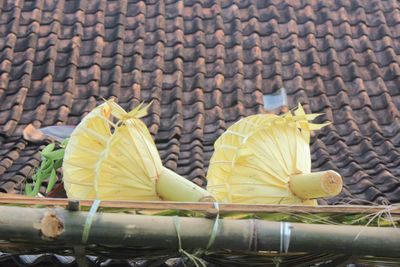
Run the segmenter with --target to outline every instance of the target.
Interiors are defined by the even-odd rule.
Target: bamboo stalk
[[[400,232],[393,228],[323,225],[313,225],[293,223],[289,242],[289,252],[313,252],[396,257],[400,256]],[[47,209],[12,207],[0,206],[0,235],[2,240],[25,243],[32,243],[59,246],[72,246],[81,244],[83,230],[88,212],[70,212],[63,209]],[[99,213],[94,216],[90,232],[88,243],[116,247],[150,247],[156,249],[178,249],[178,239],[173,217]],[[215,240],[210,250],[218,250],[225,249],[237,251],[279,251],[281,247],[281,223],[256,220],[236,220],[220,219],[219,225]],[[182,241],[182,248],[187,250],[205,248],[209,239],[215,221],[201,218],[179,218],[181,227],[180,234]]]
[[[343,214],[372,214],[380,212],[387,212],[395,216],[400,216],[400,205],[386,206],[381,205],[379,206],[341,205],[323,205],[317,206],[285,205],[267,205],[245,204],[229,204],[219,203],[219,209],[221,213],[229,212],[258,213],[307,213],[316,214],[320,213]],[[99,207],[108,208],[115,208],[139,210],[180,210],[203,211],[207,211],[215,207],[212,203],[208,203],[202,202],[196,203],[161,201],[147,202],[129,201],[102,201]],[[11,205],[33,205],[56,206],[67,206],[70,200],[58,198],[49,198],[27,197],[23,195],[16,195],[0,193],[0,203]],[[94,201],[91,200],[80,200],[80,206],[90,207]]]
[[[289,186],[293,193],[300,198],[305,200],[325,197],[329,197],[338,195],[341,191],[343,186],[342,177],[337,172],[330,170],[324,171],[311,173],[294,175],[290,176]]]
[[[186,179],[172,171],[164,167],[163,171],[161,173],[156,185],[156,190],[160,197],[165,200],[174,201],[182,201],[191,202],[206,201],[210,202],[215,201],[215,198],[207,191],[190,181]]]

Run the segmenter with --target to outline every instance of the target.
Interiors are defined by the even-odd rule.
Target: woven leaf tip
[[[153,102],[152,100],[150,103],[143,107],[144,102],[142,102],[137,106],[133,109],[131,111],[127,112],[119,105],[113,100],[111,99],[112,100],[107,100],[106,103],[110,106],[112,115],[118,119],[123,122],[129,119],[138,119],[143,117],[147,115],[148,109],[152,104]]]
[[[309,122],[311,121],[324,114],[322,113],[310,114],[306,114],[304,110],[304,109],[300,103],[299,102],[296,110],[292,111],[294,112],[290,111],[283,115],[283,116],[287,121],[290,124],[294,123],[298,129],[302,130],[303,131],[310,132],[313,130],[318,130],[332,123],[328,121],[323,123],[313,123]]]

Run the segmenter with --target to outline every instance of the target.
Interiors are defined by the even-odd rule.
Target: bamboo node
[[[44,215],[40,222],[40,228],[41,234],[43,239],[47,240],[51,240],[55,239],[61,235],[64,231],[64,224],[60,218],[52,211],[47,211]]]

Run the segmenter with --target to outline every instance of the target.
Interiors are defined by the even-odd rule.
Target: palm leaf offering
[[[294,114],[289,112],[281,116],[270,114],[258,114],[242,119],[233,125],[215,142],[213,154],[207,176],[208,184],[208,189],[220,202],[237,203],[270,204],[294,204],[317,205],[316,198],[334,196],[340,193],[342,186],[342,177],[335,171],[311,172],[310,139],[310,131],[322,128],[328,124],[314,124],[309,122],[321,114],[306,114],[300,104]]]
[[[139,118],[146,115],[148,106],[142,109],[141,105],[128,113],[113,101],[109,100],[97,107],[88,114],[75,129],[72,134],[65,152],[63,167],[65,189],[69,198],[80,199],[127,200],[141,200],[145,201],[158,200],[185,201],[195,201],[213,200],[210,193],[168,169],[164,168],[154,142],[146,126]]]

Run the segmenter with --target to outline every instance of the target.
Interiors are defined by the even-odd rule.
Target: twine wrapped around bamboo
[[[127,200],[141,200],[145,201],[156,200],[186,201],[191,202],[214,200],[210,193],[168,169],[164,168],[153,140],[146,126],[140,119],[147,114],[147,107],[141,109],[141,105],[128,113],[113,101],[109,100],[97,107],[85,117],[72,133],[65,151],[63,166],[65,188],[69,198],[78,199]],[[116,121],[111,120],[113,116]]]
[[[250,116],[239,121],[230,127],[214,144],[215,151],[211,159],[207,177],[209,191],[216,196],[219,201],[231,203],[276,204],[294,204],[317,205],[316,198],[333,196],[339,194],[342,188],[342,177],[335,171],[311,172],[310,139],[310,132],[321,128],[328,124],[314,124],[309,122],[321,114],[306,114],[300,104],[293,115],[290,111],[282,116],[271,114],[262,114]]]

